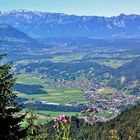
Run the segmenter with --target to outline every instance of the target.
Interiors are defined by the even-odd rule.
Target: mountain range
[[[17,48],[21,48],[19,49],[23,48],[23,51],[26,47],[26,49],[29,48],[45,47],[44,45],[31,37],[30,37],[25,33],[15,28],[10,25],[8,25],[4,23],[0,23],[0,43],[1,47],[0,49],[3,49],[4,49],[4,53],[8,53],[9,52],[5,52],[7,50],[5,50],[6,48],[10,48],[9,50],[13,51],[12,49]],[[15,50],[14,50],[15,53],[17,51]],[[2,53],[2,50],[1,50],[0,50],[1,52]]]
[[[100,38],[127,38],[140,37],[140,15],[126,15],[122,14],[118,16],[109,17],[89,16],[84,16],[68,15],[60,13],[35,12],[31,11],[20,10],[18,11],[12,10],[14,11],[6,12],[0,12],[0,23],[4,23],[10,25],[34,38],[58,37],[79,37]]]
[[[10,41],[14,42],[12,41],[21,42],[29,42],[33,41],[33,39],[29,37],[29,36],[22,32],[16,29],[9,25],[2,23],[0,25],[0,36],[1,40],[6,41]]]

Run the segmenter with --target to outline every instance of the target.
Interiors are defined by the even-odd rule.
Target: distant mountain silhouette
[[[133,15],[126,15],[122,14],[118,16],[110,17],[86,16],[81,16],[69,15],[58,13],[37,12],[27,11],[23,10],[17,11],[13,10],[15,11],[7,12],[0,12],[0,23],[5,23],[10,25],[24,32],[33,37],[63,37],[82,37],[103,38],[111,38],[140,37],[140,16],[132,14]]]
[[[31,42],[33,39],[29,37],[29,36],[22,32],[16,29],[9,25],[1,23],[0,26],[0,36],[1,40],[10,41],[14,41],[21,42],[19,41],[26,42]]]
[[[20,31],[13,27],[9,25],[2,23],[0,23],[0,39],[1,45],[8,46],[19,47],[17,46],[29,48],[34,47],[45,47],[45,46],[36,40],[30,37],[26,34],[21,31]]]

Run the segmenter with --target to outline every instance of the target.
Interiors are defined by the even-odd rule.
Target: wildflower
[[[64,122],[66,123],[67,121],[65,118]]]
[[[62,138],[65,139],[69,140],[70,138],[69,134],[70,136],[70,125],[71,125],[70,121],[70,117],[66,115],[63,114],[63,115],[58,116],[60,117],[54,118],[55,125],[54,123],[53,127],[55,131],[55,136],[57,139],[60,138],[61,134],[62,136]]]
[[[53,125],[53,128],[56,129],[58,127],[55,125]]]
[[[54,122],[58,121],[57,120],[57,118],[54,118]]]

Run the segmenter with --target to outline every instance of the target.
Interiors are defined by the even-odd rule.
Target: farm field
[[[72,100],[76,100],[82,102],[87,101],[81,96],[85,93],[80,89],[72,87],[65,88],[61,88],[50,86],[45,83],[40,79],[39,78],[34,76],[30,74],[22,74],[24,75],[20,75],[16,77],[17,79],[16,83],[22,84],[33,85],[38,84],[36,85],[40,85],[44,88],[41,89],[47,92],[44,96],[44,94],[34,94],[34,93],[30,95],[22,93],[19,93],[18,96],[22,98],[26,98],[30,100],[39,101],[46,101],[54,103],[64,104]],[[23,91],[24,93],[24,88]]]

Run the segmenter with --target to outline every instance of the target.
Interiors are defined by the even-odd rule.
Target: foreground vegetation
[[[24,120],[26,115],[25,114],[23,115],[19,114],[22,109],[16,102],[16,94],[12,92],[12,87],[14,83],[15,79],[13,79],[13,75],[11,72],[11,66],[12,65],[8,64],[1,65],[1,60],[3,56],[1,54],[0,59],[0,125],[1,123],[0,130],[0,139],[3,140],[18,140],[25,137],[26,135],[27,128],[22,128],[21,125],[22,121]]]
[[[102,140],[140,140],[140,105],[136,105],[133,107],[124,111],[118,116],[111,120],[106,122],[99,122],[97,116],[100,112],[96,111],[98,110],[88,109],[80,113],[84,115],[78,118],[78,113],[76,118],[72,113],[68,113],[68,115],[59,115],[64,112],[55,113],[51,117],[51,113],[42,111],[32,112],[31,110],[26,114],[19,112],[23,109],[16,103],[16,94],[12,92],[12,87],[14,83],[13,75],[11,73],[11,65],[7,64],[1,65],[0,70],[0,97],[1,101],[0,108],[0,119],[1,125],[0,130],[0,139],[5,140],[17,140],[21,139],[26,140],[41,140],[39,139],[46,140]],[[45,122],[37,119],[39,114],[42,117],[45,112],[47,117],[41,119],[48,119],[48,122],[44,123]],[[35,115],[37,113],[38,115]]]
[[[130,140],[128,139],[135,140],[139,140],[140,138],[140,112],[140,105],[137,105],[133,107],[124,111],[118,116],[111,120],[106,122],[98,122],[92,123],[83,119],[84,118],[79,119],[75,117],[70,117],[66,115],[61,115],[43,126],[43,133],[41,128],[39,131],[42,132],[43,137],[44,135],[44,140],[51,140],[49,139],[56,140],[103,140]],[[35,132],[38,127],[36,125],[34,133]],[[36,140],[39,135],[37,136],[36,134]]]

